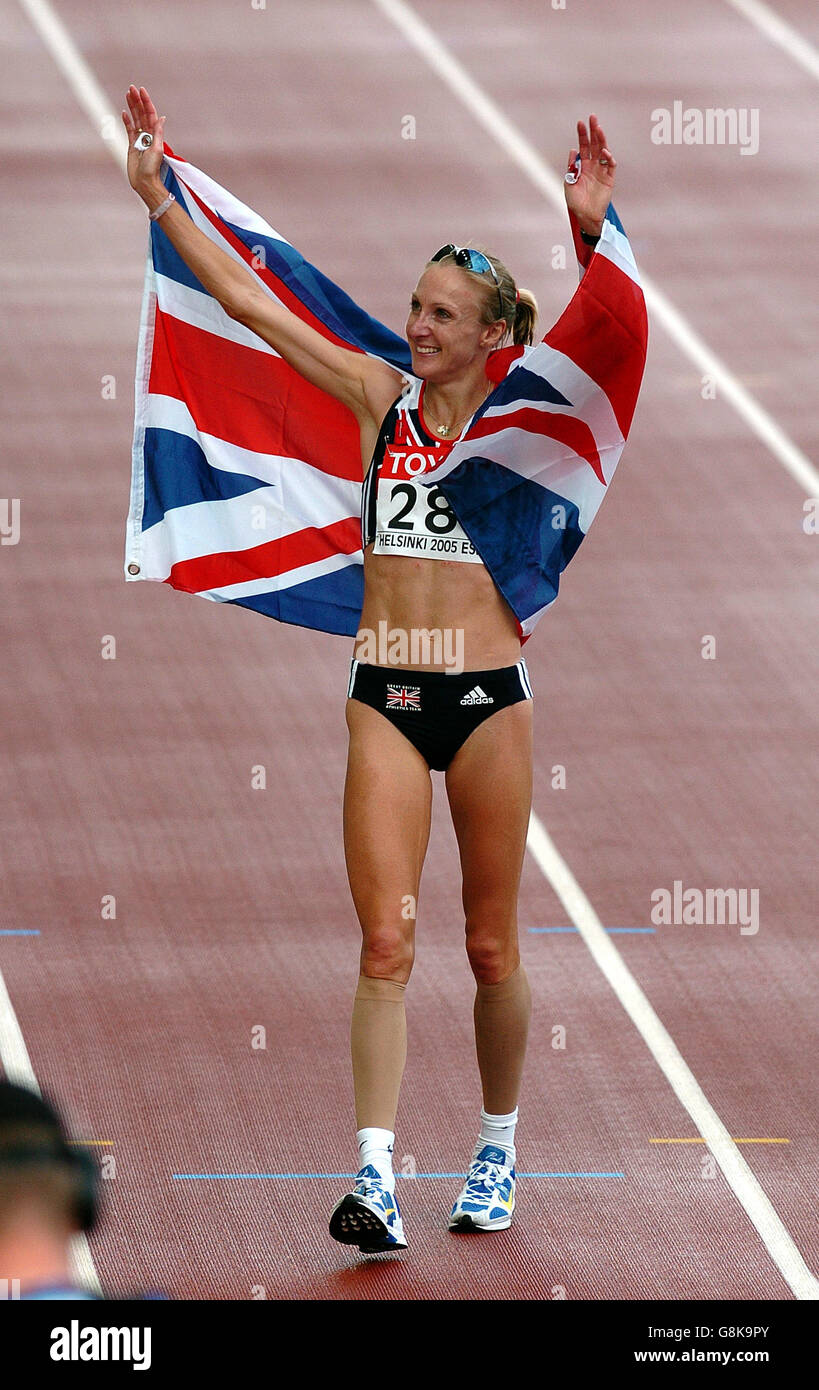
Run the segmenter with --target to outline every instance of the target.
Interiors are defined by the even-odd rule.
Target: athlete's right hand
[[[132,84],[125,95],[128,108],[121,113],[129,141],[127,164],[128,179],[132,187],[140,194],[159,180],[164,148],[163,140],[165,117],[158,116],[154,105],[146,89]],[[138,135],[142,130],[153,135],[153,143],[144,151],[135,150],[134,145]]]

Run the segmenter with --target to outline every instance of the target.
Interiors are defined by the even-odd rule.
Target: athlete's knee
[[[365,929],[361,953],[361,974],[390,979],[404,984],[409,978],[414,960],[414,945],[411,933],[392,923],[385,923]]]
[[[480,983],[494,984],[506,978],[517,968],[520,959],[518,949],[516,924],[509,930],[499,930],[497,923],[487,926],[471,926],[467,921],[466,946],[469,963],[476,980]]]

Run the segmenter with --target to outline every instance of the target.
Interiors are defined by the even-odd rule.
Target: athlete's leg
[[[518,951],[517,899],[525,849],[532,790],[532,701],[526,700],[498,711],[471,733],[446,771],[446,788],[459,847],[462,872],[467,951],[477,986],[474,1013],[477,1054],[482,1084],[484,1110],[495,1117],[515,1111],[525,1054],[531,1004],[530,990]]]
[[[363,936],[360,961],[360,976],[353,1010],[351,1041],[358,1130],[375,1127],[392,1132],[406,1055],[406,1029],[403,994],[414,959],[415,914],[421,873],[429,835],[432,795],[431,777],[425,759],[377,710],[348,698],[346,714],[350,739],[344,797],[344,842],[348,877]]]

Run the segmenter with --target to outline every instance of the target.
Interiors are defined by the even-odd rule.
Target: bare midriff
[[[374,554],[372,543],[364,551],[364,601],[354,653],[359,659],[372,661],[372,633],[379,641],[377,665],[390,665],[394,657],[384,654],[391,649],[400,654],[400,634],[408,634],[406,652],[431,656],[433,660],[404,660],[394,663],[411,670],[452,670],[452,652],[459,652],[463,670],[489,670],[513,665],[520,660],[521,648],[515,617],[483,564],[400,556]],[[413,649],[412,633],[441,632],[442,641],[425,644],[418,637]],[[396,634],[391,645],[389,633]]]

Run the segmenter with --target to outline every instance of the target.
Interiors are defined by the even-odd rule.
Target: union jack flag
[[[356,634],[364,595],[360,521],[362,479],[358,429],[351,411],[301,377],[263,340],[225,313],[177,254],[160,221],[150,226],[137,360],[131,490],[125,553],[126,580],[157,580],[215,601],[244,605],[280,621],[347,635]],[[622,452],[642,380],[647,334],[645,307],[631,248],[611,205],[596,249],[584,245],[572,220],[581,284],[555,327],[536,346],[503,349],[491,355],[487,371],[496,386],[448,457],[418,480],[422,485],[439,487],[511,608],[524,642],[557,593],[559,578],[589,528]],[[381,359],[409,376],[410,356],[407,342],[373,319],[258,215],[166,145],[162,181],[199,228],[254,276],[264,291],[334,342]]]
[[[420,693],[420,687],[409,687],[387,684],[387,695],[386,708],[415,708],[420,710],[421,706]]]

